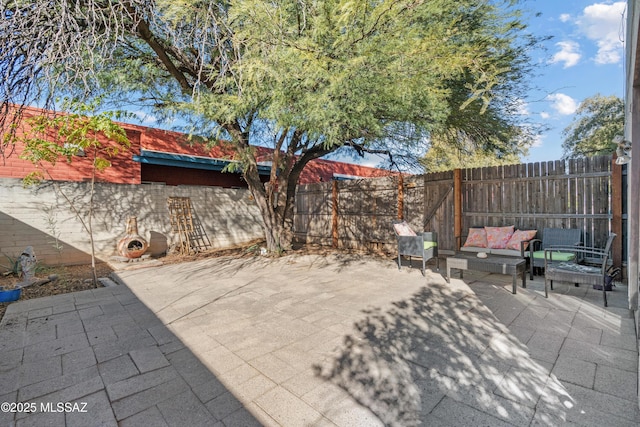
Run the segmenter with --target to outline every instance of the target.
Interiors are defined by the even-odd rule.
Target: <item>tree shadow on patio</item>
[[[518,341],[468,289],[454,289],[443,284],[431,283],[408,299],[396,302],[388,309],[373,308],[365,312],[365,318],[355,324],[355,333],[344,338],[343,345],[332,359],[315,366],[316,375],[340,387],[363,406],[369,409],[386,425],[406,426],[435,423],[500,425],[502,420],[514,425],[529,425],[534,417],[543,424],[553,424],[565,420],[564,411],[572,405],[571,398],[560,383],[549,375],[546,369],[531,359],[525,346]],[[544,406],[544,413],[536,413],[536,406]]]

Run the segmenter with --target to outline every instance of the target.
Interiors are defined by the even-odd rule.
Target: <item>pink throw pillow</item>
[[[521,244],[522,241],[526,241],[524,248],[527,249],[528,245],[528,241],[536,237],[537,230],[516,230],[512,236],[507,244],[506,249],[520,250]]]
[[[469,234],[463,246],[466,247],[472,247],[487,248],[487,237],[486,232],[484,228],[469,228]]]
[[[488,248],[497,249],[505,249],[508,243],[514,232],[514,226],[509,226],[505,227],[485,227],[487,238],[487,244]]]
[[[393,225],[396,232],[399,236],[416,236],[416,234],[406,222],[400,222],[402,223],[397,223]]]

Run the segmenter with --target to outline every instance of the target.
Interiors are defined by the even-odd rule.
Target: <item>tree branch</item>
[[[386,149],[373,149],[365,146],[361,144],[356,143],[352,141],[348,141],[343,145],[353,148],[357,153],[360,157],[364,157],[364,153],[375,154],[382,154],[388,156],[390,161],[391,165],[397,165],[393,158],[393,155],[390,150]]]
[[[147,22],[141,19],[136,26],[136,30],[142,40],[146,42],[157,55],[159,59],[166,68],[169,73],[175,78],[184,92],[189,93],[193,90],[192,86],[182,72],[178,69],[169,56],[163,45],[159,43],[151,31]],[[131,10],[132,14],[136,11]]]

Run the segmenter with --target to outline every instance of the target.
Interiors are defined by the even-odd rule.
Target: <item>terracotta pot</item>
[[[137,218],[134,216],[128,219],[127,223],[126,234],[118,243],[117,247],[118,253],[124,257],[133,259],[134,258],[138,258],[144,254],[148,248],[148,244],[145,239],[138,234],[137,222]]]

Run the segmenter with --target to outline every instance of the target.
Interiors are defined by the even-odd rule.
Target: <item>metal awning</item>
[[[140,155],[134,155],[133,160],[140,163],[167,166],[217,171],[221,171],[230,164],[236,162],[232,160],[221,159],[199,156],[171,153],[151,150],[141,149]],[[258,171],[260,175],[269,175],[271,171],[271,165],[258,165]]]

